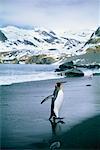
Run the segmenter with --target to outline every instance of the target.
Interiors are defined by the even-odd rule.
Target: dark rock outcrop
[[[0,31],[0,41],[4,42],[8,39],[7,38],[4,33],[2,33],[1,29]]]
[[[56,69],[56,72],[60,72],[58,74],[62,76],[71,77],[77,77],[84,76],[84,73],[79,69],[77,69],[76,65],[72,62],[74,61],[69,61],[71,62],[67,62],[61,65],[60,65],[58,69]]]
[[[59,75],[63,75],[67,77],[79,77],[84,76],[84,73],[80,70],[76,68],[71,68],[73,69],[68,69],[65,71],[60,72]]]
[[[79,64],[81,65],[73,65],[79,68],[81,67],[81,68],[94,69],[99,69],[100,68],[100,64],[92,64],[88,65],[90,64],[83,65]]]
[[[36,47],[38,47],[30,41],[26,40],[25,39],[23,43],[26,45],[30,45]]]
[[[67,62],[59,66],[60,71],[63,71],[67,69],[71,69],[75,67],[73,66],[73,64],[74,66],[73,61],[69,61],[71,62]]]
[[[90,38],[85,44],[84,46],[88,44],[99,44],[100,42],[100,27],[98,27],[98,29],[93,33],[92,34]]]
[[[98,28],[95,32],[95,34],[96,36],[100,36],[100,27],[98,27]]]

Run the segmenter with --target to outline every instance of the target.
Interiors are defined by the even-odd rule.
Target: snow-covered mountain
[[[6,26],[8,27],[0,28],[0,53],[2,58],[0,59],[13,59],[15,58],[19,60],[21,57],[26,56],[31,57],[29,56],[38,55],[46,55],[56,57],[54,58],[60,57],[64,55],[68,56],[69,55],[77,55],[81,53],[81,52],[77,50],[81,49],[84,45],[85,43],[90,37],[93,32],[94,31],[84,31],[79,33],[65,32],[64,33],[60,35],[50,30],[46,30],[48,29],[34,27],[33,29],[29,30],[19,28],[12,26]]]
[[[84,66],[88,65],[90,69],[91,68],[94,68],[92,67],[100,68],[100,27],[98,27],[98,29],[92,33],[90,37],[81,49],[81,50],[86,53],[82,53],[84,54],[78,56],[78,55],[68,58],[64,60],[65,62],[68,61],[74,61],[75,64],[81,66],[83,65]]]
[[[98,29],[94,32],[93,32],[91,36],[85,44],[83,48],[87,51],[96,50],[94,51],[99,51],[100,53],[100,27],[98,27]]]
[[[70,39],[71,37],[71,39],[75,39],[79,41],[84,43],[85,42],[89,39],[91,35],[94,31],[95,30],[88,30],[84,29],[86,30],[81,30],[78,32],[73,31],[75,32],[72,31],[68,31],[61,34],[62,37],[66,37]]]

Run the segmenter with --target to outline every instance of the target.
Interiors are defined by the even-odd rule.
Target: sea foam
[[[63,78],[59,76],[54,72],[43,72],[39,73],[38,71],[38,73],[34,73],[27,75],[12,75],[8,76],[10,75],[4,76],[0,76],[0,85],[10,85],[14,83],[19,83],[33,81],[45,80],[50,79],[52,79]]]

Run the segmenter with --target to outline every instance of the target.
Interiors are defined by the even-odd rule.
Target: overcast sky
[[[89,29],[95,29],[99,26],[100,14],[100,7],[99,9],[100,4],[100,0],[0,0],[0,26],[7,25],[27,26],[31,27],[34,26],[40,26],[48,28],[56,31],[72,30]]]

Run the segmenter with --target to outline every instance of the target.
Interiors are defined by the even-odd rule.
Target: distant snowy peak
[[[33,27],[33,29],[25,29],[12,26],[6,26],[8,27],[0,28],[0,52],[8,52],[8,53],[12,52],[16,52],[16,56],[14,57],[20,58],[18,57],[26,55],[28,54],[33,56],[34,55],[39,55],[43,54],[52,55],[58,57],[65,56],[79,55],[83,52],[86,52],[82,48],[86,42],[90,39],[91,36],[94,31],[88,30],[86,30],[78,32],[65,32],[62,34],[60,34],[60,35],[51,30],[43,28]],[[97,35],[99,34],[98,31],[94,34]]]
[[[50,30],[51,31],[45,30],[47,29],[43,30],[45,29],[42,30],[37,28],[33,28],[33,30],[30,30],[22,29],[15,27],[9,26],[1,29],[2,31],[8,39],[8,41],[13,42],[17,42],[17,44],[20,43],[18,44],[22,43],[26,45],[26,42],[24,41],[28,41],[27,44],[27,46],[30,42],[31,44],[32,45],[36,47],[40,47],[42,45],[39,43],[43,43],[41,44],[45,43],[45,45],[51,43],[59,42],[60,40],[54,32]]]
[[[78,42],[74,37],[73,39],[69,39],[65,37],[62,37],[54,32],[55,31],[44,29],[45,28],[40,28],[34,27],[33,29],[29,30],[24,29],[11,26],[8,26],[0,29],[3,34],[7,37],[7,41],[2,41],[5,43],[0,43],[0,47],[1,47],[0,51],[4,52],[7,51],[23,50],[27,50],[34,51],[36,53],[56,53],[53,51],[57,50],[56,52],[57,54],[64,53],[70,53],[69,51],[67,52],[67,50],[71,50],[70,49],[75,51],[75,47],[82,43],[78,40]]]
[[[61,40],[61,38],[75,39],[75,40],[83,42],[83,41],[87,42],[85,41],[88,40],[93,32],[95,31],[91,30],[86,30],[78,32],[74,32],[70,31],[69,32],[65,32],[61,34],[60,35],[55,33],[54,31],[50,30],[48,30],[44,28],[33,27],[33,29],[29,30],[29,29],[27,30],[22,28],[18,28],[14,26],[6,26],[8,27],[1,28],[1,30],[9,40],[13,41],[21,38],[22,39],[28,38],[33,39],[31,38],[36,37],[38,39],[46,39]]]
[[[91,34],[95,31],[93,30],[82,30],[77,32],[69,31],[62,33],[63,38],[64,37],[71,38],[72,40],[72,38],[82,42],[85,42],[90,38]]]
[[[50,31],[46,29],[40,28],[42,29],[40,29],[36,27],[34,27],[34,28],[29,30],[28,28],[28,30],[26,29],[19,28],[12,26],[8,26],[4,28],[1,28],[1,30],[5,33],[3,34],[7,35],[8,39],[11,40],[16,40],[21,37],[21,38],[25,38],[29,37],[38,36],[40,39],[40,37],[44,38],[42,37],[46,38],[44,37],[48,38],[47,37],[49,38],[52,37],[56,37],[57,38],[55,33],[54,32],[50,30]]]

